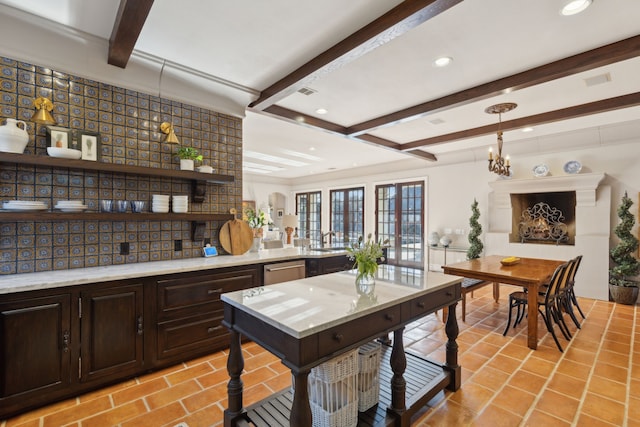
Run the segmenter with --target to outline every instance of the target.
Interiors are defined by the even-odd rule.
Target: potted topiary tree
[[[479,237],[482,232],[482,226],[478,221],[480,214],[478,207],[478,203],[475,198],[473,204],[471,205],[472,211],[472,215],[469,220],[470,228],[468,239],[470,246],[467,251],[467,258],[468,260],[479,258],[483,250],[483,244]]]
[[[202,161],[203,156],[198,153],[198,150],[192,147],[180,147],[177,152],[178,156],[180,159],[180,170],[194,170],[194,161]]]
[[[610,255],[612,263],[609,272],[609,288],[612,300],[618,303],[634,305],[638,298],[638,281],[634,279],[640,271],[640,262],[634,257],[634,253],[638,250],[638,239],[630,232],[635,223],[635,219],[633,215],[629,210],[633,203],[625,191],[621,204],[618,208],[617,213],[621,221],[613,230],[620,241],[615,247],[610,250]]]

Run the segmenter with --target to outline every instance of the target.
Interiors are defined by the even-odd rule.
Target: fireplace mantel
[[[601,181],[605,178],[605,173],[590,173],[586,174],[576,174],[572,175],[543,177],[531,179],[509,179],[494,181],[489,183],[495,193],[495,203],[504,207],[510,206],[509,194],[543,193],[547,192],[576,191],[576,202],[577,206],[595,206],[596,200],[596,191]]]

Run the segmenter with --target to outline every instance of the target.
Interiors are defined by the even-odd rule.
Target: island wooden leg
[[[406,382],[403,376],[407,363],[403,345],[403,335],[404,327],[403,327],[394,331],[392,351],[390,359],[390,364],[393,374],[391,381],[391,410],[399,416],[406,410]]]
[[[461,368],[458,363],[458,345],[456,340],[459,333],[459,329],[456,316],[456,303],[449,305],[445,330],[448,340],[446,346],[446,362],[444,367],[450,374],[452,379],[450,383],[446,388],[452,391],[455,391],[459,389],[461,385]]]
[[[308,379],[309,371],[296,372],[292,371],[295,383],[295,388],[289,422],[291,427],[312,427],[312,415],[309,401],[308,386]]]
[[[224,412],[224,426],[229,427],[234,426],[236,421],[243,413],[243,383],[241,379],[241,374],[244,368],[244,362],[241,345],[241,335],[232,329],[230,331],[230,344],[229,355],[227,361],[227,368],[230,379],[227,386],[228,392],[228,407]]]
[[[528,304],[528,346],[530,349],[537,350],[537,337],[538,315],[538,304],[537,300],[538,294],[538,284],[531,284],[528,288],[527,304]]]

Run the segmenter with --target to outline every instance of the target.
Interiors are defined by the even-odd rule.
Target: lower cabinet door
[[[229,338],[228,329],[221,324],[223,317],[223,310],[218,310],[213,312],[175,320],[163,322],[157,325],[157,357],[164,362],[173,361],[182,361],[190,355],[199,355],[208,350],[212,352],[229,345]]]
[[[71,380],[70,368],[71,364],[70,305],[70,295],[62,294],[0,303],[0,348],[2,349],[0,381],[0,419],[22,407],[46,400],[59,392],[63,392],[69,387]]]
[[[80,381],[85,382],[110,377],[116,379],[135,374],[143,365],[144,324],[143,307],[143,284],[132,284],[103,289],[83,291],[81,295],[81,361]]]

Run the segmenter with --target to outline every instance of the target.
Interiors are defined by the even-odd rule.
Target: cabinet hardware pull
[[[343,339],[343,335],[341,334],[336,333],[335,335],[334,333],[334,339],[339,342],[341,342]]]
[[[68,353],[70,340],[70,335],[69,331],[64,331],[63,334],[63,351]]]
[[[269,272],[272,272],[286,270],[299,268],[304,267],[304,264],[296,264],[298,265],[294,265],[282,267],[268,267],[265,269]]]
[[[385,314],[385,319],[389,321],[393,321],[395,317],[393,314]]]
[[[447,291],[446,294],[448,296],[453,296],[453,293],[449,291]]]
[[[137,319],[137,334],[139,335],[143,335],[143,317],[141,314]]]
[[[417,304],[419,308],[425,308],[426,304],[425,303],[421,301],[422,302],[418,302]]]
[[[209,289],[207,292],[208,295],[217,294],[222,293],[223,289],[222,288],[219,288],[215,289]]]
[[[222,329],[223,326],[222,325],[218,325],[220,326],[210,327],[207,329],[207,333],[212,333],[218,330]]]

